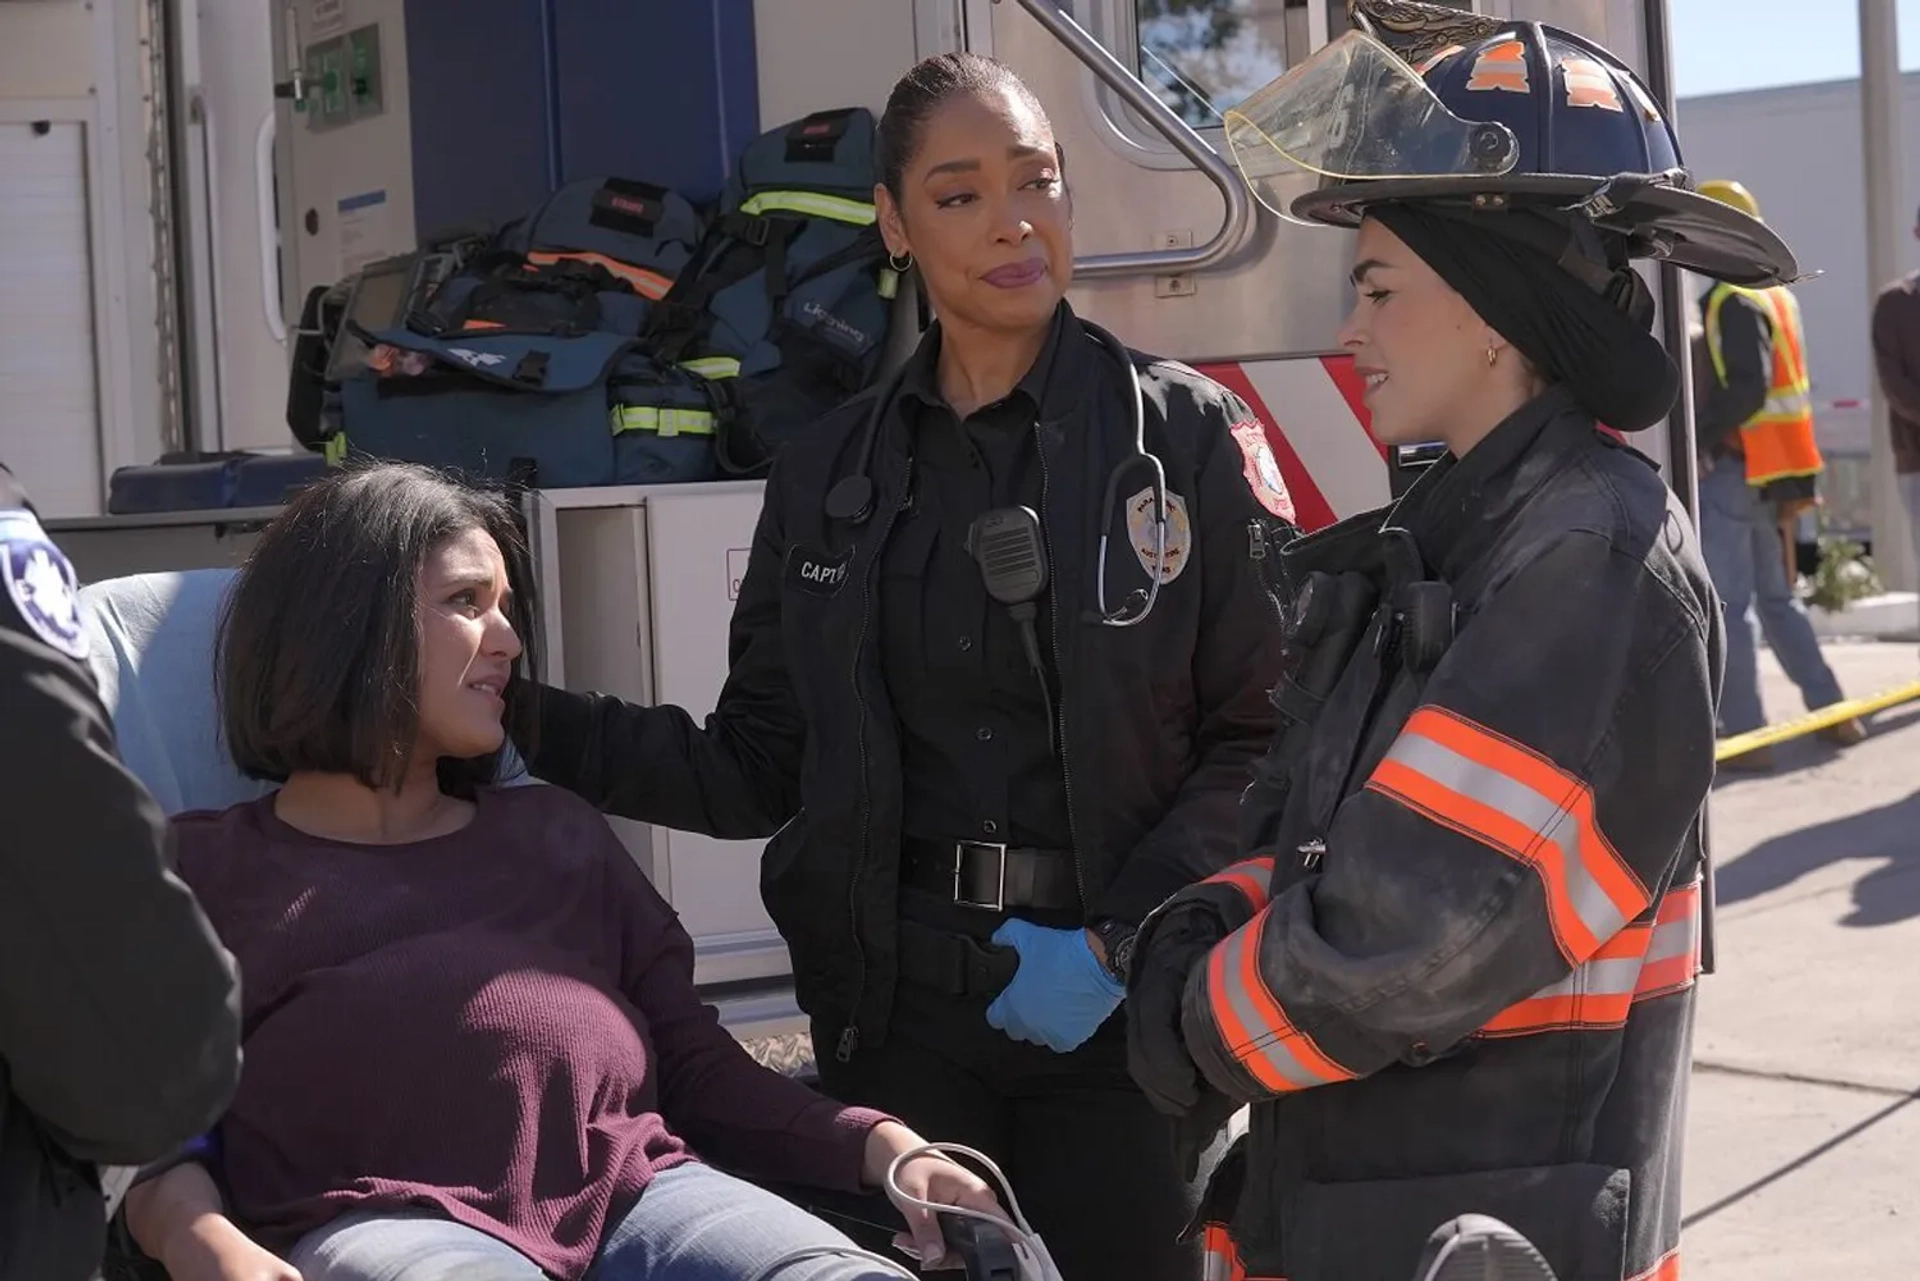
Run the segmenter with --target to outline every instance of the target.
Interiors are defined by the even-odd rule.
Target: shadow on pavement
[[[1716,902],[1724,907],[1780,889],[1825,866],[1846,859],[1881,860],[1853,885],[1854,911],[1840,923],[1858,927],[1886,925],[1920,915],[1920,790],[1892,803],[1792,831],[1766,841],[1715,870]]]

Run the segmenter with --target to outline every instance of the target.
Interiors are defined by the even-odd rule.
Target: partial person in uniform
[[[1891,443],[1898,486],[1908,523],[1916,572],[1920,572],[1920,272],[1914,272],[1882,287],[1873,307],[1871,329],[1876,375],[1889,409]],[[1913,235],[1920,240],[1920,214],[1916,215]]]
[[[842,1100],[886,1109],[926,1133],[976,1147],[999,1161],[1065,1276],[1151,1281],[1194,1274],[1198,1248],[1176,1242],[1193,1201],[1169,1128],[1127,1076],[1122,986],[1135,925],[1164,898],[1232,860],[1239,795],[1271,733],[1278,613],[1261,571],[1292,532],[1292,509],[1259,421],[1242,401],[1187,367],[1130,351],[1076,316],[1063,297],[1073,263],[1070,196],[1048,119],[1030,91],[999,63],[960,53],[923,61],[895,86],[879,128],[878,222],[897,269],[916,266],[936,320],[903,370],[787,446],[774,466],[731,627],[729,677],[704,727],[681,710],[547,689],[530,767],[617,815],[722,837],[774,836],[763,857],[763,896],[788,945],[825,1088]]]
[[[112,727],[87,664],[87,639],[70,564],[43,530],[20,484],[0,465],[0,723],[0,1281],[85,1281],[100,1267],[107,1223],[101,1166],[131,1166],[158,1158],[201,1131],[224,1107],[236,1086],[240,1064],[237,979],[230,960],[188,889],[169,871],[168,830],[158,805],[117,757]]]
[[[1700,821],[1714,774],[1714,703],[1726,638],[1689,516],[1649,460],[1597,426],[1631,434],[1661,421],[1678,395],[1677,367],[1650,332],[1656,304],[1630,258],[1655,251],[1691,270],[1757,287],[1795,275],[1792,254],[1759,222],[1690,190],[1671,128],[1646,87],[1609,52],[1563,29],[1491,20],[1471,38],[1399,54],[1355,31],[1244,104],[1230,128],[1241,168],[1256,186],[1305,164],[1328,176],[1284,207],[1298,219],[1359,228],[1352,274],[1360,296],[1338,337],[1364,377],[1374,432],[1386,443],[1444,442],[1446,450],[1397,503],[1297,540],[1280,557],[1293,602],[1287,674],[1275,696],[1288,722],[1247,796],[1245,861],[1172,900],[1141,929],[1129,996],[1133,1072],[1159,1105],[1205,1133],[1250,1103],[1248,1134],[1219,1164],[1204,1213],[1220,1266],[1297,1280],[1489,1276],[1574,1279],[1676,1278],[1686,1089],[1702,909]]]
[[[1759,684],[1755,624],[1811,711],[1840,702],[1844,696],[1791,581],[1786,553],[1800,515],[1814,506],[1824,464],[1816,438],[1800,308],[1789,287],[1749,289],[1714,280],[1699,298],[1707,369],[1695,382],[1707,395],[1696,398],[1696,441],[1699,458],[1700,527],[1704,555],[1728,621],[1727,671],[1719,706],[1720,733],[1732,737],[1766,724]],[[1700,192],[1759,220],[1759,204],[1741,183],[1714,179],[1701,184]],[[1867,737],[1863,722],[1852,717],[1819,732],[1821,737],[1844,747]],[[1730,768],[1759,771],[1773,768],[1772,748],[1762,747],[1727,760]]]

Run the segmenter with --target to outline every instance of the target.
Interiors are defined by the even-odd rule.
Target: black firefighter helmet
[[[1391,201],[1443,202],[1493,212],[1524,208],[1558,213],[1612,235],[1628,257],[1654,258],[1735,284],[1758,287],[1790,282],[1800,275],[1793,253],[1767,225],[1695,190],[1671,124],[1637,74],[1605,49],[1570,32],[1535,22],[1503,22],[1397,0],[1360,0],[1351,7],[1362,30],[1349,31],[1226,113],[1226,130],[1236,165],[1262,203],[1286,219],[1337,226],[1356,227],[1370,204]],[[1435,15],[1414,38],[1367,18],[1369,9],[1389,19],[1425,10]],[[1302,192],[1301,176],[1319,180]]]

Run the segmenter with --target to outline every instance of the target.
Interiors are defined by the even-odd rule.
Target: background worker
[[[1920,272],[1915,272],[1885,286],[1876,300],[1872,318],[1872,341],[1876,371],[1882,393],[1888,402],[1893,453],[1898,485],[1913,542],[1916,568],[1920,568]],[[1920,240],[1920,216],[1916,217],[1914,236]]]
[[[1695,379],[1708,395],[1695,406],[1702,546],[1715,588],[1724,603],[1728,626],[1727,669],[1718,711],[1723,738],[1760,728],[1766,723],[1759,687],[1755,624],[1811,711],[1842,701],[1843,693],[1792,585],[1787,557],[1798,516],[1815,506],[1817,482],[1824,466],[1816,439],[1803,328],[1798,303],[1787,285],[1748,290],[1715,280],[1700,296],[1701,323],[1711,377]],[[1737,181],[1712,180],[1701,183],[1700,192],[1759,220],[1759,202]],[[1819,732],[1827,740],[1847,747],[1867,737],[1862,721],[1852,718]],[[1764,747],[1723,762],[1732,769],[1771,769],[1772,748]]]

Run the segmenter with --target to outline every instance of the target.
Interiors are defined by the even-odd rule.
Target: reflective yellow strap
[[[1734,287],[1719,282],[1709,293],[1702,321],[1710,356],[1718,382],[1725,387],[1727,379],[1719,329],[1719,311]]]
[[[679,362],[681,367],[701,377],[712,380],[730,378],[738,376],[740,369],[740,359],[724,356],[712,356],[691,359]]]
[[[799,191],[770,191],[757,194],[743,203],[740,211],[749,217],[777,211],[826,218],[855,225],[872,225],[877,220],[873,203],[816,193]]]
[[[611,412],[611,428],[614,434],[633,431],[649,432],[665,438],[687,435],[713,435],[715,430],[714,415],[706,410],[662,408],[651,406],[615,406]]]

